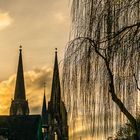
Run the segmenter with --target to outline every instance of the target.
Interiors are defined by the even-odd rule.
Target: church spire
[[[64,102],[61,99],[61,92],[60,85],[59,72],[58,63],[57,54],[57,50],[56,48],[55,55],[55,59],[53,73],[52,85],[51,98],[48,104],[48,110],[47,115],[48,113],[47,124],[47,134],[46,134],[48,139],[55,139],[55,138],[59,140],[68,140],[68,132],[67,117],[67,113]],[[50,128],[52,129],[49,129]]]
[[[18,67],[17,74],[16,83],[15,90],[14,99],[19,99],[26,100],[25,92],[24,77],[23,69],[22,54],[22,46],[20,46],[19,53],[19,58]]]
[[[58,104],[60,105],[61,94],[60,87],[59,70],[58,65],[57,53],[57,49],[56,47],[55,56],[55,60],[54,65],[53,76],[52,87],[51,96],[51,100],[53,104],[54,107],[57,103]]]
[[[22,58],[22,48],[20,45],[19,54],[19,58],[18,67],[17,74],[16,83],[14,96],[14,100],[12,100],[10,110],[10,115],[27,115],[29,114],[29,110],[28,101],[26,99],[25,92],[24,77],[23,67]]]
[[[46,115],[47,108],[46,107],[46,100],[45,91],[46,83],[44,83],[44,95],[43,99],[42,112],[42,116]]]

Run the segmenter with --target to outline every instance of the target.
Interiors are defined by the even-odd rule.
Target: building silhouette
[[[42,121],[43,125],[42,125],[44,132],[43,132],[45,140],[68,140],[68,131],[67,116],[67,112],[64,103],[61,98],[61,91],[59,75],[58,61],[57,56],[57,49],[55,53],[55,58],[53,74],[52,86],[50,102],[49,100],[48,105],[48,110],[46,107],[46,101],[45,94],[44,92],[44,96],[42,108]]]
[[[25,89],[24,80],[23,64],[22,59],[22,49],[20,46],[19,53],[19,58],[18,67],[17,74],[16,83],[14,97],[14,101],[13,99],[11,105],[10,110],[10,115],[29,115],[29,110],[28,101],[26,99]]]
[[[52,84],[51,98],[49,102],[48,103],[48,109],[46,106],[45,87],[44,90],[44,95],[43,102],[42,111],[41,115],[30,115],[29,112],[28,100],[26,98],[26,92],[24,82],[24,75],[22,57],[22,48],[20,45],[19,54],[18,68],[17,71],[16,82],[14,95],[14,99],[12,99],[10,109],[10,115],[6,115],[0,116],[0,139],[2,135],[2,137],[9,140],[68,140],[68,131],[67,116],[67,112],[64,103],[61,98],[61,92],[59,74],[57,55],[57,50],[55,53],[55,59]]]
[[[41,116],[39,115],[29,115],[29,109],[28,102],[26,99],[25,87],[24,82],[24,75],[22,57],[22,49],[20,45],[19,54],[18,68],[17,71],[16,82],[15,89],[14,98],[11,103],[10,111],[10,115],[8,116],[9,115],[0,116],[0,136],[1,136],[6,139],[11,140],[42,140],[42,133],[41,124],[42,126],[41,120]]]

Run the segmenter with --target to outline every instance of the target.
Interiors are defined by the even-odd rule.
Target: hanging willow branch
[[[138,81],[135,74],[133,75],[136,83],[137,88],[140,92],[140,89],[138,85]]]
[[[72,123],[73,131],[76,123],[76,118],[80,116],[81,123],[88,131],[92,136],[97,138],[102,135],[102,140],[115,131],[122,125],[129,120],[136,133],[139,133],[139,125],[136,119],[139,104],[138,97],[138,87],[140,68],[140,22],[139,7],[140,5],[139,0],[124,0],[126,1],[118,0],[72,0],[72,28],[71,39],[66,50],[65,55],[63,71],[63,80],[64,98],[69,108],[69,112]],[[78,138],[73,136],[73,139]],[[134,72],[135,74],[133,79]]]

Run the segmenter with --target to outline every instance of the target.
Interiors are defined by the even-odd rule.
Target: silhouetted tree
[[[83,120],[86,119],[89,123],[89,127],[93,135],[96,133],[97,136],[99,134],[99,130],[94,129],[96,122],[96,126],[100,127],[100,131],[108,135],[112,128],[118,129],[117,124],[122,124],[128,119],[136,133],[138,138],[140,139],[140,125],[137,121],[136,118],[138,110],[138,103],[139,99],[138,96],[138,92],[140,89],[138,83],[139,83],[140,69],[140,31],[140,10],[140,1],[138,0],[72,0],[72,23],[71,40],[69,43],[65,53],[64,65],[63,74],[63,87],[66,93],[65,99],[68,104],[70,113],[73,119],[79,114],[78,107],[79,109],[79,105],[83,110],[81,111],[85,117]],[[114,105],[111,100],[112,100],[116,103]],[[124,115],[119,112],[121,111]],[[99,114],[97,117],[97,113]]]

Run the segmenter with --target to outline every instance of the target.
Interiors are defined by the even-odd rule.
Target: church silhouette
[[[14,99],[11,102],[10,111],[10,115],[6,115],[0,116],[0,140],[68,140],[68,129],[67,116],[67,112],[64,103],[61,98],[61,89],[59,75],[58,61],[57,54],[57,49],[55,52],[55,59],[54,66],[52,83],[51,96],[50,100],[48,103],[48,108],[46,105],[45,89],[44,91],[44,95],[41,115],[30,115],[30,111],[28,103],[28,101],[26,98],[26,93],[24,81],[24,75],[22,57],[22,48],[20,45],[19,53],[19,57],[17,73],[15,89],[14,95]]]

